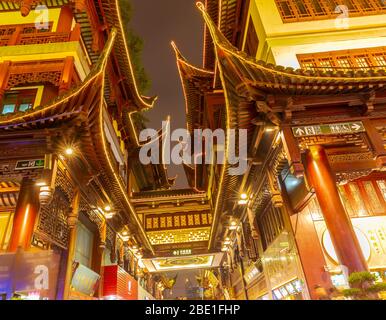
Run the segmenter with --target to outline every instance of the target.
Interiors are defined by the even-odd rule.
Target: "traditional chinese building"
[[[222,249],[228,258],[222,266],[223,284],[230,297],[238,299],[318,299],[317,287],[331,288],[345,286],[348,275],[353,272],[371,270],[381,279],[385,276],[386,249],[385,234],[385,126],[384,87],[386,82],[383,59],[385,52],[380,42],[385,33],[384,17],[385,7],[382,3],[349,1],[337,8],[330,1],[206,1],[205,5],[198,4],[206,23],[203,67],[193,67],[177,50],[177,59],[187,103],[188,128],[200,128],[247,129],[247,143],[248,155],[248,172],[241,176],[229,176],[230,164],[190,168],[186,170],[193,187],[208,191],[213,207],[213,223],[208,249]],[[223,147],[228,157],[230,148],[229,141]],[[236,145],[237,151],[244,146]],[[201,175],[204,170],[211,174]]]
[[[1,273],[0,294],[7,299],[14,294],[52,299],[72,299],[115,298],[138,299],[138,282],[155,297],[158,293],[156,284],[141,262],[142,255],[153,253],[153,248],[129,198],[132,193],[144,190],[169,189],[174,180],[169,179],[164,166],[142,166],[137,159],[139,147],[137,133],[144,125],[133,116],[137,112],[153,107],[155,99],[140,94],[129,53],[118,1],[39,1],[0,1],[0,245],[0,252],[9,254],[0,256]],[[110,287],[104,276],[105,269],[112,282],[123,275],[123,281],[130,283],[130,292],[120,293]],[[36,287],[35,268],[38,262],[47,268],[41,271],[49,274],[49,284]]]

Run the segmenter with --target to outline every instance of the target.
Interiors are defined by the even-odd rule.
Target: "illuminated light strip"
[[[217,47],[230,54],[237,57],[241,60],[261,70],[263,70],[283,76],[303,79],[316,80],[335,80],[357,82],[363,81],[368,82],[374,82],[374,80],[385,80],[386,76],[368,77],[349,78],[347,77],[330,77],[312,76],[296,75],[258,65],[254,60],[245,58],[239,54],[237,49],[232,46],[228,41],[226,43],[236,51],[236,53],[225,47],[221,44],[221,40],[218,39],[217,34],[220,32],[211,19],[205,9],[205,7],[202,2],[197,2],[197,6],[202,13],[204,19],[212,35],[215,47]],[[220,64],[219,68],[221,80],[223,85],[224,94],[226,102],[227,118],[227,126],[229,129],[230,121],[230,117],[229,107],[230,105],[225,84],[224,71]],[[221,192],[223,192],[222,186],[226,172],[227,164],[224,165],[219,184]],[[214,223],[216,223],[218,214],[218,209],[220,194],[219,194],[216,200]],[[227,137],[226,150],[225,150],[228,160],[229,140]],[[209,250],[213,239],[213,228],[212,231],[209,243]],[[216,59],[219,61],[218,52],[215,48]]]
[[[126,53],[126,57],[128,61],[130,70],[130,74],[134,85],[135,92],[137,96],[137,97],[140,101],[144,105],[148,108],[152,108],[154,105],[157,99],[157,97],[155,97],[154,101],[150,104],[145,102],[142,97],[137,86],[136,80],[134,74],[133,68],[127,44],[126,39],[123,35],[124,27],[123,29],[121,14],[119,2],[119,0],[115,0],[116,11],[117,13],[120,30],[120,34],[124,44],[124,49]]]
[[[207,262],[203,264],[198,264],[182,265],[184,266],[178,265],[172,265],[164,267],[160,266],[160,263],[157,261],[159,260],[152,260],[153,265],[155,266],[156,270],[166,270],[173,269],[171,270],[180,269],[187,269],[202,268],[211,267],[213,263],[214,259],[214,258],[213,254],[212,256],[202,256],[205,257],[209,257],[208,262]],[[182,258],[180,259],[172,259],[175,261],[181,260],[181,261],[185,260]],[[167,261],[168,261],[168,259],[164,259]]]
[[[129,113],[130,120],[130,124],[134,133],[135,140],[136,144],[138,147],[142,147],[148,145],[157,141],[158,139],[158,141],[162,139],[163,135],[159,135],[153,139],[148,142],[142,143],[139,142],[139,139],[137,134],[136,133],[135,125],[134,124],[130,116],[138,111],[134,111]],[[170,122],[170,116],[168,116],[166,121],[169,122]]]
[[[188,99],[186,89],[184,83],[184,79],[179,62],[184,64],[191,68],[200,72],[206,73],[209,75],[214,75],[214,73],[210,71],[198,68],[188,63],[187,62],[178,49],[175,43],[172,40],[171,44],[175,52],[177,60],[177,65],[182,85],[184,97],[185,97],[186,107],[185,106],[186,112],[187,115],[189,113],[188,108]],[[187,125],[187,129],[189,129],[188,124]]]
[[[111,33],[112,34],[111,39],[109,46],[106,51],[106,55],[102,65],[102,83],[100,93],[100,101],[99,105],[100,111],[99,110],[100,130],[102,141],[103,149],[105,153],[105,157],[109,165],[110,169],[113,174],[116,181],[130,209],[139,228],[142,233],[147,244],[153,254],[154,254],[154,250],[148,239],[146,234],[138,217],[127,195],[124,187],[122,184],[121,180],[117,175],[114,168],[113,164],[111,162],[108,148],[107,147],[106,138],[104,130],[103,112],[104,96],[104,89],[105,83],[103,79],[105,79],[105,71],[107,63],[107,58],[112,49],[116,33],[114,28]]]
[[[203,14],[205,20],[208,25],[209,29],[213,32],[212,35],[214,41],[217,46],[226,52],[255,67],[259,69],[263,70],[280,75],[284,76],[302,78],[302,79],[335,80],[357,82],[364,81],[369,82],[369,80],[382,80],[386,79],[386,76],[352,77],[354,78],[349,77],[311,76],[293,74],[278,70],[269,68],[261,65],[257,64],[255,59],[250,58],[246,58],[239,54],[239,50],[232,45],[228,40],[225,44],[229,46],[235,50],[233,51],[228,48],[224,47],[221,40],[217,39],[217,32],[222,32],[217,29],[205,10],[204,6],[201,2],[197,2],[197,6]]]
[[[60,104],[67,102],[78,94],[93,81],[98,78],[102,80],[102,84],[100,93],[101,97],[100,102],[100,128],[102,139],[103,148],[105,152],[105,156],[109,164],[111,170],[131,211],[139,227],[142,232],[150,250],[154,253],[154,251],[131,204],[126,194],[125,189],[122,185],[120,178],[116,174],[114,168],[110,160],[108,152],[106,145],[106,139],[103,126],[103,114],[104,92],[104,86],[105,70],[107,63],[108,58],[111,51],[117,34],[117,31],[114,27],[110,33],[109,41],[106,48],[102,54],[102,61],[99,61],[96,65],[96,69],[90,73],[97,71],[96,74],[86,81],[78,88],[74,92],[69,94],[62,99],[55,103],[39,110],[17,117],[0,122],[0,124],[8,123],[30,117],[42,112],[53,109]]]
[[[231,55],[236,57],[246,63],[258,69],[266,71],[270,73],[274,73],[278,75],[289,77],[305,79],[312,80],[312,79],[316,80],[337,80],[347,82],[347,81],[352,82],[359,82],[361,81],[368,82],[372,80],[385,80],[386,76],[379,76],[357,77],[342,77],[320,76],[311,76],[296,74],[289,73],[275,69],[272,69],[262,65],[259,65],[256,61],[251,58],[246,58],[239,54],[237,49],[234,48],[235,51],[225,47],[221,42],[215,35],[216,31],[214,29],[215,44],[224,51]],[[337,83],[327,85],[337,85]],[[230,43],[226,44],[233,47]],[[386,70],[386,68],[382,70]]]
[[[374,82],[370,80],[385,80],[386,76],[379,76],[357,77],[347,77],[315,76],[310,76],[295,74],[288,73],[275,69],[271,69],[267,67],[258,64],[250,59],[242,57],[241,55],[225,47],[221,44],[217,42],[217,46],[229,54],[236,57],[246,63],[253,66],[253,67],[283,76],[290,77],[306,79],[313,80],[311,79],[317,80],[315,79],[322,80],[337,80],[347,82],[347,81],[352,82],[358,82],[362,81],[367,82]],[[332,84],[325,84],[328,85],[338,85],[338,83],[334,83]],[[386,67],[385,69],[382,70],[386,70]],[[312,84],[307,84],[310,85]]]
[[[96,73],[87,80],[79,87],[74,90],[76,91],[66,93],[60,100],[55,103],[34,111],[18,116],[4,120],[0,121],[1,126],[6,124],[15,125],[14,121],[22,120],[25,118],[31,117],[35,115],[40,113],[45,112],[54,108],[61,104],[68,102],[69,100],[77,95],[86,87],[93,81],[99,77],[101,73],[105,74],[101,68],[100,63],[97,63],[94,70],[91,71],[89,75]],[[113,30],[111,35],[112,39],[115,39],[116,31]]]
[[[186,114],[189,114],[189,108],[188,97],[185,86],[184,82],[184,78],[181,70],[180,63],[182,63],[191,68],[200,72],[205,73],[209,75],[214,75],[214,72],[199,68],[196,67],[188,63],[181,53],[178,49],[174,41],[172,41],[171,44],[176,54],[177,62],[177,66],[181,81],[182,85],[183,92],[185,100],[185,104]],[[188,165],[193,171],[194,169],[195,179],[195,184],[193,189],[199,192],[204,192],[204,191],[197,188],[197,166],[196,164],[193,166]],[[186,126],[188,131],[189,131],[189,127],[188,122]],[[211,165],[214,166],[214,164]]]
[[[212,226],[216,225],[218,217],[218,209],[221,197],[224,191],[223,186],[226,173],[228,169],[228,161],[223,165],[223,166],[220,178],[219,187],[220,192],[217,197],[215,206],[214,215],[212,223]],[[197,2],[197,6],[202,13],[203,16],[213,37],[214,33],[214,29],[213,26],[210,22],[210,18],[207,14],[204,6],[201,2]],[[224,95],[226,103],[226,112],[227,116],[226,120],[227,128],[231,128],[230,113],[230,104],[228,98],[226,86],[223,85]],[[229,159],[230,140],[227,134],[225,148],[225,156],[227,160]],[[213,241],[214,233],[214,226],[211,229],[208,247],[208,250],[210,250]],[[225,79],[223,69],[219,68],[221,80],[224,85],[225,83]],[[215,49],[216,60],[219,61],[218,53]]]

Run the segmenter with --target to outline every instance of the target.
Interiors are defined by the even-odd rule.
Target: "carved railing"
[[[14,28],[4,28],[0,29],[0,46],[24,45],[39,44],[53,43],[73,41],[79,41],[80,37],[80,26],[78,23],[73,30],[68,32],[54,32],[48,31],[40,32],[36,29],[32,30],[34,32],[31,32],[31,28],[27,28],[24,26],[17,26]]]

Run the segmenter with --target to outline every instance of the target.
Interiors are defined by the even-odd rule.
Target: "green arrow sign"
[[[348,134],[353,133],[366,132],[365,128],[362,122],[349,122],[345,123],[341,123],[327,124],[307,126],[295,127],[291,128],[295,137],[315,136],[320,135]]]
[[[24,170],[33,169],[44,168],[44,159],[38,159],[36,160],[25,160],[17,161],[16,165],[15,170]]]

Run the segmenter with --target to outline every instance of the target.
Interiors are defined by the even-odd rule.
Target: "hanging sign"
[[[359,121],[359,122],[336,123],[332,124],[327,124],[307,126],[295,127],[291,128],[295,137],[300,137],[311,136],[322,135],[345,134],[364,132],[366,131],[363,123]]]
[[[183,256],[190,255],[192,254],[192,250],[190,249],[180,249],[178,250],[174,250],[173,253],[174,256]]]
[[[22,170],[35,169],[44,168],[44,159],[38,159],[36,160],[25,160],[17,161],[16,165],[15,170]]]
[[[96,273],[88,268],[77,262],[74,263],[75,270],[72,277],[71,286],[74,290],[89,296],[93,296],[97,289],[100,279],[100,275]]]

